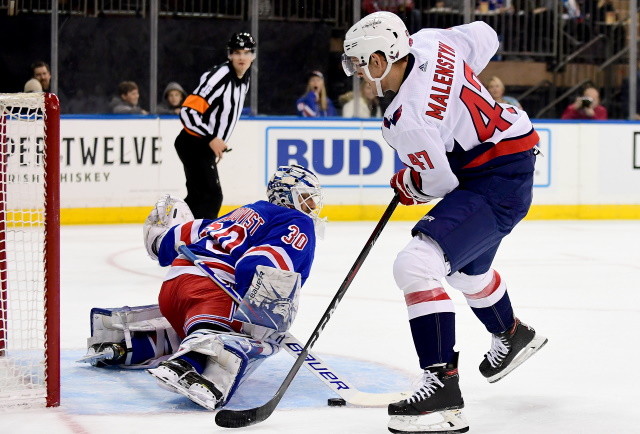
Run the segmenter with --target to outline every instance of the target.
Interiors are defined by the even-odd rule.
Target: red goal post
[[[56,407],[60,401],[60,239],[59,235],[60,217],[59,193],[60,179],[60,110],[57,96],[49,93],[18,93],[14,94],[0,94],[0,408],[19,406],[31,407],[43,405]]]

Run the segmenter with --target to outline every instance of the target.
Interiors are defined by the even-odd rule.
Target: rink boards
[[[229,143],[232,149],[218,165],[224,194],[223,212],[239,205],[262,199],[269,174],[279,165],[297,163],[309,167],[317,173],[325,191],[325,215],[334,220],[376,220],[392,196],[387,180],[402,166],[392,149],[382,139],[380,120],[306,120],[295,118],[258,117],[240,120]],[[114,116],[68,116],[61,119],[61,194],[62,222],[67,224],[88,223],[130,223],[143,221],[149,209],[163,192],[185,196],[183,168],[172,145],[181,128],[179,120],[173,116]],[[534,189],[534,204],[527,219],[640,219],[640,122],[615,121],[582,123],[566,121],[543,120],[534,124],[541,138],[542,156],[537,159]],[[402,207],[395,212],[394,220],[415,220],[429,210],[427,206]]]

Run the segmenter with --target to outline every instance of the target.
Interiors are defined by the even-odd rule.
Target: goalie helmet
[[[392,12],[381,11],[368,15],[356,23],[347,31],[344,41],[344,53],[342,57],[342,63],[345,75],[352,76],[360,66],[367,78],[376,84],[378,96],[383,97],[380,82],[390,71],[392,64],[408,55],[411,42],[408,30],[400,17]],[[375,79],[371,76],[368,66],[370,55],[378,51],[384,52],[387,62],[387,67],[381,77]]]
[[[228,41],[227,46],[228,54],[230,54],[235,50],[248,50],[252,52],[255,52],[256,43],[253,37],[249,33],[243,32],[241,33],[234,33]]]
[[[307,169],[299,165],[293,165],[287,166],[280,166],[272,176],[267,185],[267,195],[269,202],[282,206],[296,209],[312,217],[314,221],[319,220],[320,211],[323,205],[323,201],[321,187],[316,175]]]

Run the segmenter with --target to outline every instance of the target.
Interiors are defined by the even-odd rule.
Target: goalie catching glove
[[[398,193],[401,205],[409,205],[424,204],[435,198],[428,195],[421,190],[422,184],[420,173],[410,168],[404,168],[393,175],[390,181],[391,187]]]
[[[167,193],[157,201],[154,208],[148,216],[143,227],[143,233],[145,245],[148,254],[152,259],[157,260],[158,248],[167,230],[174,226],[190,221],[195,219],[187,204],[181,199],[174,197]]]

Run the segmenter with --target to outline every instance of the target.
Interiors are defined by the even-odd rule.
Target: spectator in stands
[[[110,104],[112,113],[121,114],[149,114],[146,110],[142,109],[138,104],[139,100],[139,89],[137,84],[132,81],[123,81],[118,86],[118,96],[113,98]]]
[[[51,84],[51,74],[49,65],[43,61],[36,61],[31,65],[32,77],[36,79],[41,83],[42,91],[46,92],[50,92]]]
[[[320,71],[314,70],[307,75],[307,86],[305,94],[296,101],[298,115],[304,117],[319,117],[336,116],[337,113],[332,101],[327,95],[324,76]]]
[[[581,96],[577,97],[574,103],[568,105],[565,109],[560,119],[587,120],[604,120],[608,119],[608,114],[606,108],[600,104],[600,98],[598,89],[591,84],[587,84],[583,89]]]
[[[182,104],[186,97],[186,92],[180,84],[176,82],[170,82],[165,89],[163,95],[163,101],[158,104],[157,111],[158,114],[180,114]]]
[[[40,82],[35,78],[32,78],[25,83],[24,90],[25,93],[42,92],[43,92],[42,86]]]
[[[501,79],[496,76],[492,76],[487,82],[486,86],[488,90],[492,97],[496,102],[509,104],[514,106],[520,109],[522,109],[520,102],[515,98],[511,96],[505,96],[505,87]]]
[[[416,8],[413,0],[362,0],[362,8],[365,15],[380,11],[387,11],[392,12],[401,17],[410,33],[414,33],[418,31],[422,28],[422,13],[420,9]]]
[[[355,100],[353,91],[348,92],[340,96],[339,100],[342,105],[342,117],[355,117],[355,109],[357,104],[359,118],[377,118],[382,117],[380,104],[376,95],[372,88],[366,82],[361,82],[359,87],[361,96]]]

